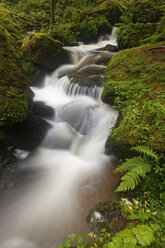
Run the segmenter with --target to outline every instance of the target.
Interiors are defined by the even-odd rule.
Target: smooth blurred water
[[[73,64],[69,65],[64,65],[45,78],[44,86],[42,88],[32,87],[35,94],[34,101],[42,101],[55,109],[56,117],[50,121],[52,127],[48,132],[41,145],[34,151],[29,154],[27,152],[15,151],[20,159],[16,178],[11,184],[1,201],[0,214],[0,248],[51,248],[55,247],[66,238],[70,232],[81,233],[89,231],[86,223],[85,218],[90,208],[99,201],[108,199],[109,195],[110,179],[113,177],[109,174],[110,168],[110,159],[105,153],[105,141],[111,129],[115,124],[117,116],[117,112],[102,102],[100,98],[102,89],[96,86],[92,87],[82,86],[71,84],[67,74],[81,69],[96,62],[98,54],[94,55],[93,51],[110,43],[117,44],[113,34],[105,39],[101,38],[97,44],[87,45],[82,44],[78,47],[66,48],[70,53]]]

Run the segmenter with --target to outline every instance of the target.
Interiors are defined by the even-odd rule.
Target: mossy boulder
[[[102,96],[102,100],[107,103],[112,104],[120,111],[120,119],[105,143],[108,153],[114,153],[120,157],[126,157],[129,153],[128,151],[130,147],[138,145],[145,145],[150,147],[155,150],[162,152],[165,152],[165,105],[165,42],[161,42],[153,45],[145,45],[135,48],[125,50],[113,56],[106,70],[106,82]]]
[[[68,57],[67,53],[62,47],[62,43],[56,40],[55,40],[44,33],[36,33],[32,34],[28,37],[24,39],[22,46],[22,57],[24,61],[24,67],[29,74],[32,75],[37,75],[42,71],[50,72],[52,71],[64,62],[67,63],[68,59]]]

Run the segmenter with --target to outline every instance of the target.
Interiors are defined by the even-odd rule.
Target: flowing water
[[[77,47],[66,47],[71,56],[72,64],[68,65],[64,65],[57,69],[51,76],[47,76],[42,88],[32,88],[35,94],[34,100],[43,102],[55,109],[56,116],[53,120],[49,121],[52,127],[48,132],[41,145],[32,153],[17,151],[19,160],[17,167],[17,174],[11,183],[9,188],[2,197],[0,211],[0,248],[55,248],[59,243],[64,241],[67,235],[72,232],[77,233],[86,233],[90,231],[86,222],[86,217],[91,207],[95,204],[112,196],[110,190],[112,186],[112,168],[109,156],[105,155],[105,142],[109,132],[116,122],[117,112],[102,102],[100,98],[102,88],[95,86],[90,87],[86,86],[84,87],[77,84],[71,84],[67,75],[88,66],[96,63],[99,57],[104,54],[100,52],[94,53],[97,49],[110,43],[115,45],[114,32],[112,35],[101,39],[95,44],[86,45],[81,44]]]

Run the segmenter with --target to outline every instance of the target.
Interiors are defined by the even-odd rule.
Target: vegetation
[[[78,2],[75,0],[65,0],[55,1],[54,10],[54,14],[53,11],[50,7],[50,1],[46,0],[30,0],[28,1],[24,0],[22,1],[18,0],[18,1],[1,0],[4,6],[10,8],[14,14],[16,14],[23,18],[25,18],[23,22],[26,29],[34,29],[38,31],[46,32],[50,32],[53,38],[60,40],[63,44],[68,45],[73,45],[77,44],[77,40],[95,40],[100,33],[110,33],[112,28],[112,24],[119,22],[121,15],[126,7],[120,1],[116,0],[109,0],[103,1],[93,0],[95,1],[87,0],[86,1],[80,0]],[[53,16],[53,21],[50,26],[50,11]]]
[[[113,57],[106,70],[106,81],[102,97],[103,101],[113,104],[120,111],[119,120],[115,128],[110,135],[106,143],[107,150],[113,152],[121,157],[131,156],[131,153],[127,151],[133,146],[140,145],[146,145],[155,150],[165,152],[165,146],[164,142],[165,132],[164,126],[165,116],[164,82],[165,75],[164,74],[165,67],[164,60],[164,42],[153,45],[144,45],[139,47],[126,50],[119,53]]]
[[[119,24],[119,28],[117,32],[117,39],[119,48],[124,49],[138,46],[147,43],[153,43],[160,42],[165,40],[164,26],[165,22],[165,8],[164,1],[157,1],[155,0],[151,2],[152,1],[144,0],[139,0],[135,1],[131,1],[126,10],[124,14],[121,18],[121,23]]]
[[[62,247],[92,248],[97,247],[109,248],[128,247],[147,247],[156,248],[165,247],[165,182],[164,178],[165,166],[165,56],[165,6],[163,0],[61,0],[57,1],[43,0],[0,0],[0,143],[18,145],[12,141],[11,135],[16,125],[22,123],[22,134],[25,127],[29,131],[30,115],[32,107],[32,94],[29,88],[29,81],[43,73],[50,72],[59,65],[62,57],[66,59],[66,55],[62,47],[66,45],[77,45],[79,40],[88,42],[95,40],[103,33],[110,33],[114,24],[119,26],[117,33],[118,48],[125,50],[113,56],[105,71],[106,79],[102,96],[103,101],[114,106],[119,112],[119,117],[115,127],[110,134],[106,142],[107,153],[113,153],[124,161],[115,171],[121,174],[121,181],[116,191],[129,199],[123,199],[118,203],[101,203],[95,208],[103,215],[106,221],[99,226],[96,233],[89,233],[91,240],[87,243],[82,235],[70,235]],[[35,127],[31,126],[32,132],[28,133],[26,139],[31,136],[41,139],[40,122],[37,117],[33,117],[33,121],[37,123]],[[123,229],[114,231],[109,224],[120,216],[126,223]],[[33,31],[30,35],[26,37],[26,31]],[[42,123],[46,132],[46,123]]]
[[[20,52],[18,46],[19,36],[18,32],[22,30],[21,27],[15,24],[11,16],[11,13],[3,8],[3,14],[0,19],[0,127],[11,124],[23,121],[27,117],[29,109],[29,105],[31,101],[31,95],[28,86],[27,80],[24,75],[20,58]]]

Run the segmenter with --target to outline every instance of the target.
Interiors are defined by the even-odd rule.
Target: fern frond
[[[116,191],[117,192],[132,190],[137,186],[140,180],[139,176],[135,173],[135,174],[129,172],[127,173],[122,177],[122,181],[118,187]]]
[[[139,156],[138,157],[134,157],[130,159],[127,159],[126,162],[122,163],[117,169],[116,167],[115,173],[119,173],[118,172],[122,173],[130,170],[135,167],[141,166],[142,163],[144,163],[144,159]]]
[[[150,159],[153,159],[157,162],[159,162],[159,157],[157,153],[152,150],[152,149],[147,146],[137,146],[130,149],[140,154],[141,155],[142,155]]]
[[[120,168],[123,166],[121,170],[123,172],[123,168],[124,168],[124,172],[125,171],[125,164],[128,165],[127,170],[127,171],[124,176],[121,177],[121,181],[122,181],[116,191],[118,192],[132,190],[141,182],[141,178],[145,178],[147,173],[151,171],[153,164],[149,161],[140,157],[134,157],[133,159],[129,159],[119,167],[118,170],[119,172],[120,170]]]

